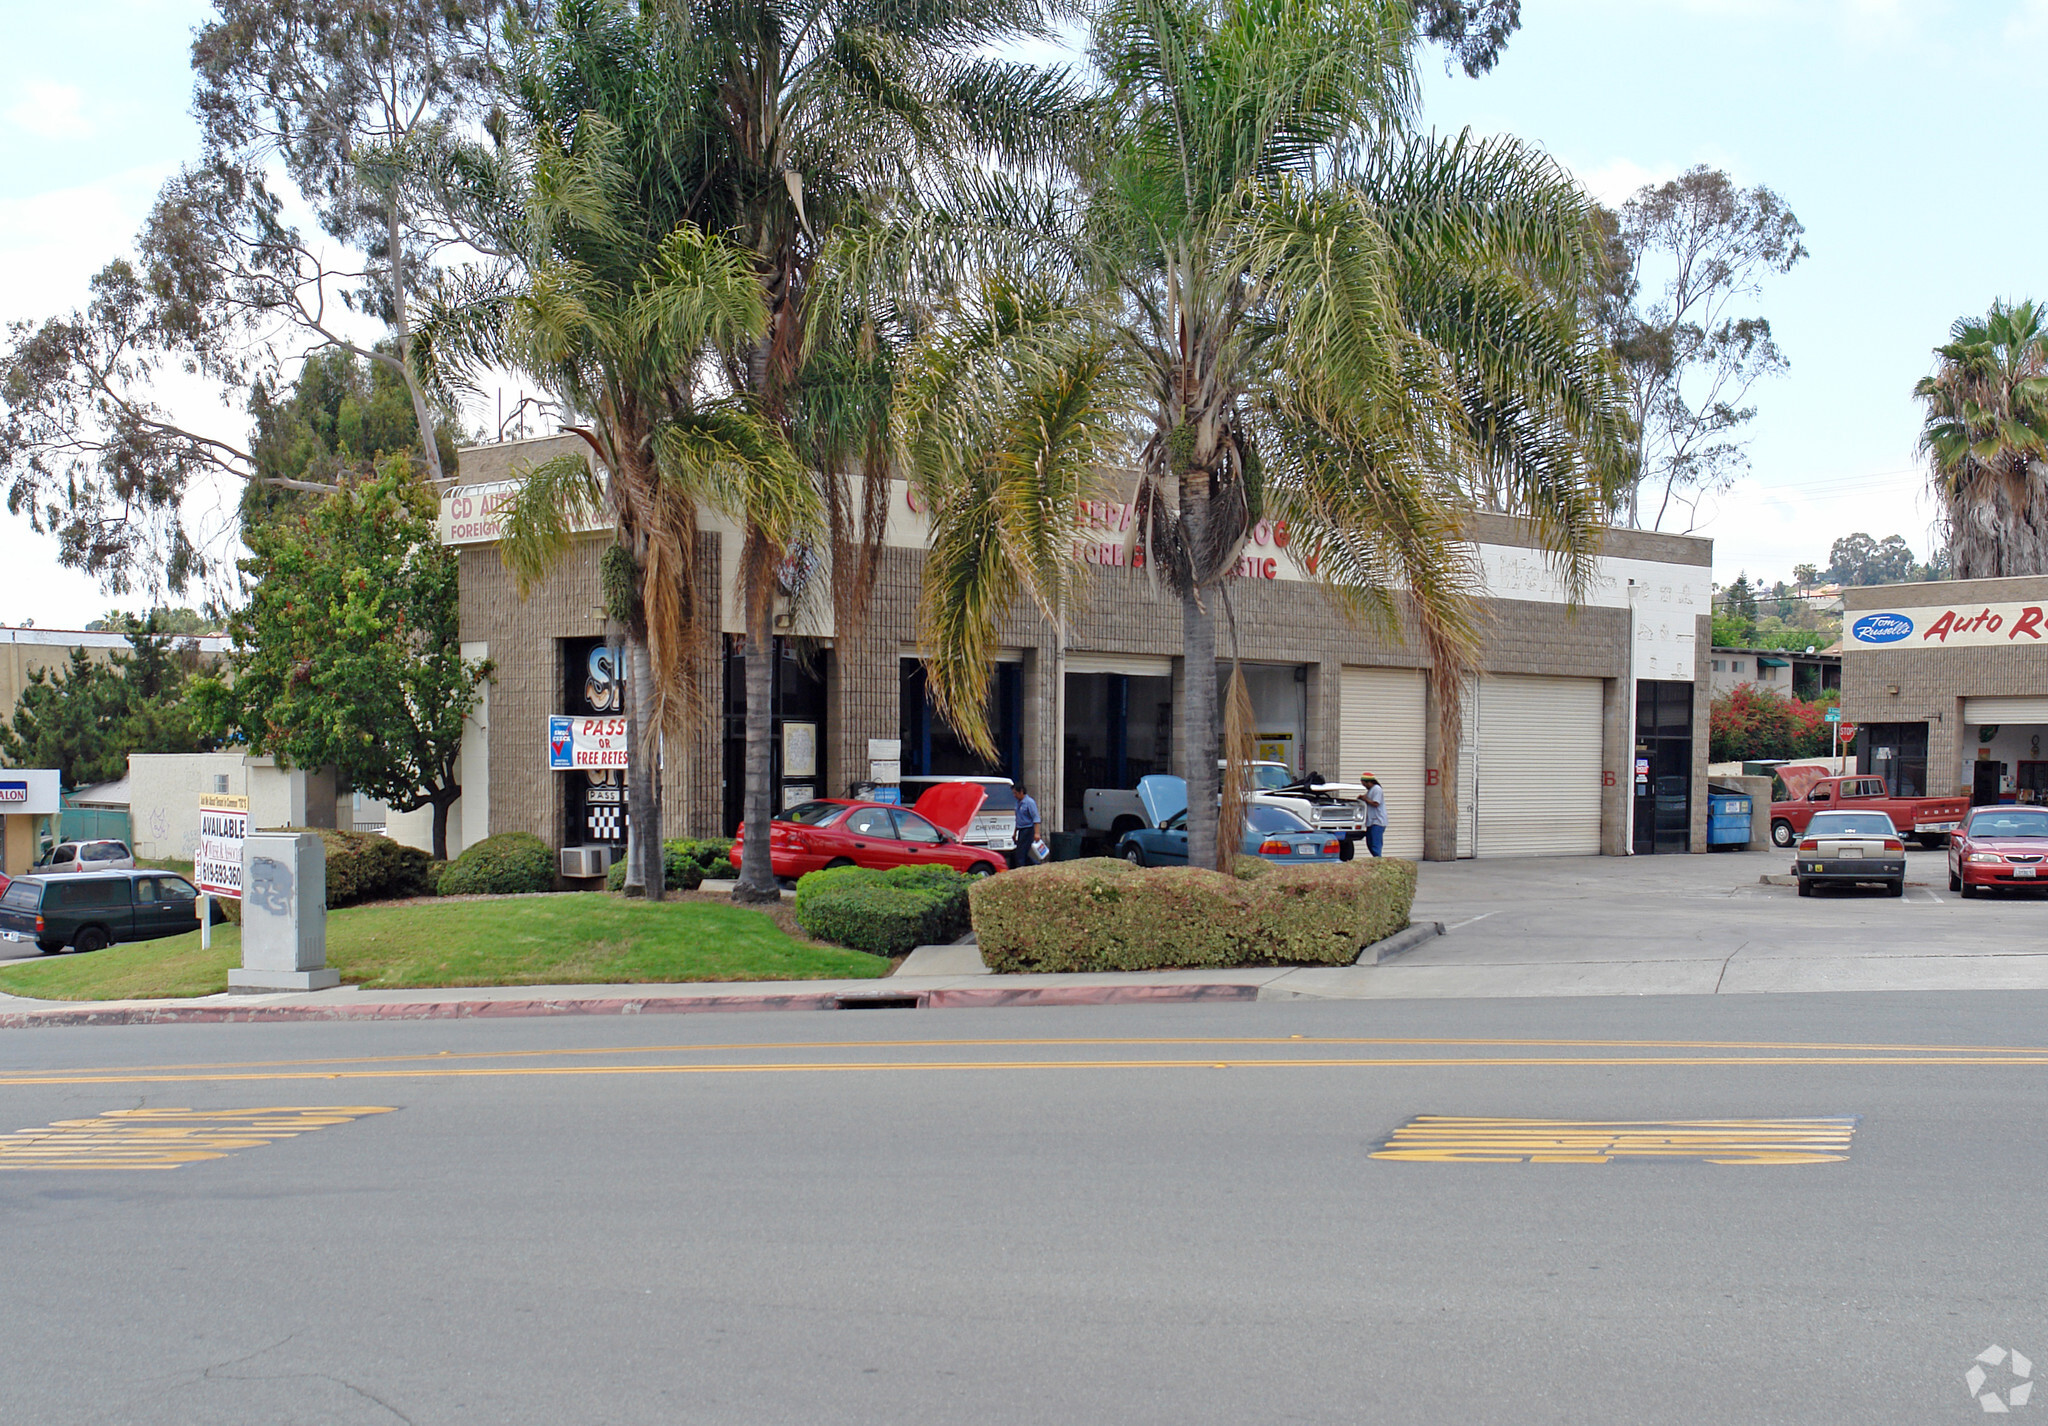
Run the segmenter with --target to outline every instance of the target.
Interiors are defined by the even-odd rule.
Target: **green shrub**
[[[529,833],[515,832],[491,836],[465,850],[440,876],[439,893],[444,896],[472,894],[516,894],[551,890],[555,880],[555,858],[541,838]]]
[[[412,850],[380,834],[323,828],[288,827],[279,830],[292,833],[312,833],[320,837],[325,855],[327,904],[332,908],[414,894],[406,889],[407,854]]]
[[[435,861],[427,850],[399,844],[397,870],[386,894],[392,898],[436,895],[440,871],[445,870],[446,863]]]
[[[705,844],[682,840],[664,841],[665,886],[667,890],[696,890],[705,878],[704,866],[695,849]],[[606,882],[607,890],[621,891],[625,885],[626,865],[622,855],[620,860],[614,861],[607,871]]]
[[[793,908],[796,921],[806,933],[818,939],[882,956],[904,954],[920,945],[950,943],[968,928],[968,877],[950,867],[925,865],[893,868],[885,871],[856,867],[831,868],[806,874],[798,881]]]
[[[986,965],[996,972],[1097,972],[1287,964],[1348,964],[1361,948],[1407,926],[1415,891],[1415,865],[1385,858],[1298,866],[1276,866],[1241,878],[1193,868],[1137,868],[1119,860],[1101,858],[1029,868],[990,879],[971,890],[972,921]]]

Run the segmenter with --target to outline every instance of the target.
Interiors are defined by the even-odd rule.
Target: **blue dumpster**
[[[1746,847],[1751,838],[1752,818],[1752,800],[1748,794],[1726,789],[1711,788],[1709,796],[1708,848]]]

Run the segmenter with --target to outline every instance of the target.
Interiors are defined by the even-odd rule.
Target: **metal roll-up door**
[[[1422,856],[1426,789],[1425,686],[1420,670],[1346,667],[1342,672],[1341,767],[1323,770],[1334,781],[1351,782],[1367,771],[1377,776],[1385,797],[1387,828],[1383,848],[1385,855],[1414,858]]]
[[[1526,676],[1491,676],[1481,679],[1477,717],[1475,853],[1480,856],[1595,855],[1600,851],[1601,805],[1602,685],[1598,679]]]
[[[1476,777],[1479,704],[1479,688],[1476,680],[1466,679],[1462,687],[1460,709],[1460,734],[1457,759],[1455,796],[1457,813],[1455,855],[1459,858],[1471,858],[1477,855]]]
[[[1072,674],[1098,674],[1107,673],[1146,677],[1171,677],[1173,673],[1172,657],[1137,654],[1120,654],[1069,650],[1064,656],[1065,672]]]
[[[2048,697],[2011,696],[1970,697],[1964,700],[1964,722],[1971,725],[1984,724],[1999,725],[2048,724]]]

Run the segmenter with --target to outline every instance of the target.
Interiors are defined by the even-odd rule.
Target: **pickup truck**
[[[1778,848],[1792,847],[1817,811],[1872,811],[1886,813],[1904,837],[1925,843],[1943,844],[1947,834],[1959,828],[1970,807],[1967,797],[1926,798],[1893,797],[1887,791],[1883,779],[1875,776],[1820,777],[1796,797],[1771,803],[1772,841]]]
[[[1246,764],[1248,776],[1247,799],[1250,803],[1283,807],[1318,828],[1351,841],[1364,839],[1366,820],[1363,785],[1333,783],[1295,778],[1285,763],[1256,761]],[[1120,838],[1129,832],[1156,825],[1147,813],[1136,790],[1086,789],[1083,795],[1084,824],[1088,829]]]

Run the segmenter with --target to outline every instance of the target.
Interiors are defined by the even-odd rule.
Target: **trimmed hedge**
[[[698,840],[675,839],[664,842],[665,890],[696,890],[702,883],[710,866],[717,865],[730,849],[731,841],[720,839]],[[607,890],[622,891],[625,883],[626,867],[623,857],[608,868],[606,882]]]
[[[812,937],[883,957],[904,954],[920,945],[949,943],[963,933],[969,926],[968,891],[971,879],[947,866],[921,865],[879,870],[856,867],[831,868],[806,874],[798,881],[792,910],[799,926]]]
[[[280,830],[297,833],[310,832],[321,837],[326,861],[327,904],[331,909],[365,902],[434,894],[435,887],[430,875],[431,859],[427,852],[400,844],[381,834],[332,829],[295,827]]]
[[[1117,859],[1098,858],[1022,869],[988,880],[971,890],[972,920],[985,964],[994,972],[1100,972],[1286,964],[1349,964],[1366,946],[1407,926],[1415,889],[1415,865],[1385,858],[1284,867],[1267,863],[1238,877],[1192,868],[1139,868]]]
[[[441,873],[438,890],[442,896],[473,894],[513,894],[550,891],[554,886],[556,870],[554,854],[540,838],[530,833],[514,832],[491,836],[469,847]]]

